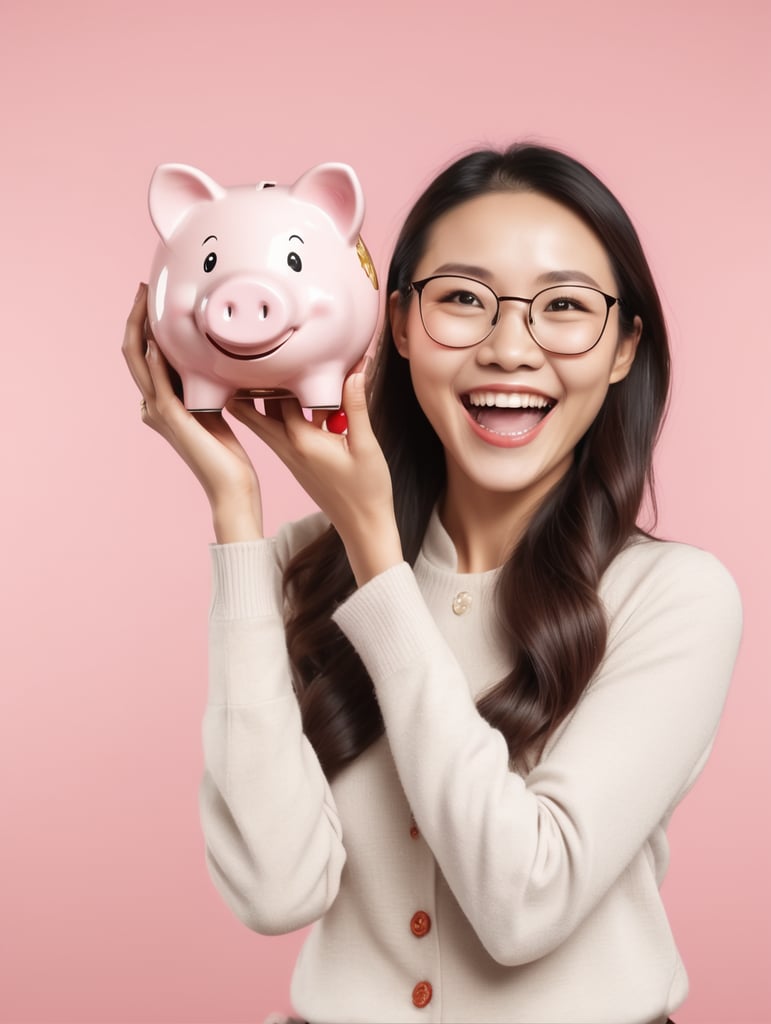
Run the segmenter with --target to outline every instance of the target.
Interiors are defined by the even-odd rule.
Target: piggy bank
[[[225,188],[194,167],[167,163],[156,168],[149,187],[149,213],[161,238],[149,278],[148,321],[160,349],[181,377],[186,408],[193,410],[219,410],[232,397],[294,394],[304,408],[338,408],[345,375],[366,351],[375,329],[379,310],[377,274],[359,233],[364,215],[363,191],[353,170],[345,164],[329,163],[313,167],[289,187],[271,183]]]

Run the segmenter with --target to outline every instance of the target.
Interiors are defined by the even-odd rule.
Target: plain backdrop
[[[439,168],[470,147],[528,138],[562,148],[588,163],[616,191],[638,228],[661,290],[672,334],[675,375],[672,409],[657,459],[661,534],[710,549],[731,569],[742,590],[746,612],[745,640],[710,765],[671,823],[672,861],[663,896],[693,986],[677,1024],[760,1024],[771,1020],[769,973],[768,512],[771,493],[769,292],[771,288],[769,138],[771,8],[760,0],[536,3],[387,0],[382,3],[165,0],[10,0],[0,22],[2,377],[2,683],[0,687],[0,1017],[5,1024],[182,1024],[260,1022],[270,1010],[288,1009],[288,979],[303,935],[267,939],[249,932],[227,910],[207,877],[197,806],[205,693],[210,524],[205,499],[183,464],[139,419],[139,397],[119,354],[123,327],[138,281],[146,278],[156,239],[146,210],[146,187],[155,164],[169,160],[197,164],[225,185],[269,179],[289,183],[316,162],[347,160],[359,173],[369,204],[364,234],[383,279],[393,239],[412,200]],[[311,505],[282,468],[253,438],[248,442],[264,482],[268,528],[306,513]]]

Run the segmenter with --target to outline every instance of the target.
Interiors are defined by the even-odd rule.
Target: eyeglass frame
[[[581,283],[577,283],[571,286],[591,290],[603,296],[606,303],[606,311],[604,323],[596,340],[589,348],[576,352],[566,353],[556,352],[545,347],[535,336],[531,328],[533,302],[544,292],[559,288],[561,284],[549,285],[538,291],[531,299],[515,296],[499,296],[490,285],[485,282],[465,275],[455,274],[435,274],[420,280],[412,282],[408,285],[407,294],[414,290],[418,296],[420,317],[424,329],[433,342],[445,348],[462,350],[475,347],[489,338],[500,321],[500,303],[504,301],[515,301],[528,303],[526,326],[532,339],[543,351],[558,355],[582,355],[592,350],[600,341],[607,326],[610,310],[616,304],[623,307],[624,303],[620,297],[610,295],[599,288]],[[425,324],[422,307],[422,292],[426,285],[433,280],[446,278],[469,281],[487,288],[496,300],[496,311],[491,323],[490,329],[481,339],[468,345],[449,345],[434,338],[428,330]]]

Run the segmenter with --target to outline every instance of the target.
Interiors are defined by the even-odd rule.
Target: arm
[[[633,567],[635,578],[615,594],[616,613],[607,653],[600,671],[542,759],[525,780],[510,770],[506,741],[476,712],[467,682],[427,610],[409,567],[398,566],[362,587],[334,616],[363,658],[375,685],[400,778],[418,823],[463,911],[493,958],[509,966],[535,960],[559,946],[601,899],[691,783],[714,738],[738,644],[741,613],[734,583],[716,560],[697,550],[668,544],[665,555],[652,564]]]
[[[205,768],[200,790],[200,808],[209,872],[217,889],[238,918],[255,931],[272,934],[294,930],[322,916],[336,896],[345,856],[341,827],[329,787],[312,747],[303,734],[298,704],[293,691],[280,609],[280,574],[272,541],[213,546],[214,590],[210,616],[210,689],[203,725]]]
[[[213,546],[214,590],[210,619],[210,691],[203,727],[205,771],[200,790],[200,807],[211,877],[227,903],[248,926],[264,932],[289,931],[320,916],[335,897],[344,858],[340,826],[326,779],[303,733],[285,646],[280,596],[280,570],[273,543],[262,539],[262,512],[259,482],[247,454],[220,413],[188,413],[173,391],[166,362],[146,330],[146,286],[140,286],[124,335],[123,354],[142,396],[142,421],[163,437],[197,477],[209,501],[218,545]]]

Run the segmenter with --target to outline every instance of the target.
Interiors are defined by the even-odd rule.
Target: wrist
[[[236,501],[231,499],[223,502],[211,502],[212,521],[217,544],[222,544],[263,539],[264,535],[261,510],[259,506],[259,501],[249,500],[242,500]]]
[[[354,535],[342,538],[344,543],[349,562],[358,586],[362,586],[377,575],[404,561],[401,541],[395,520],[391,519],[384,522],[370,522],[361,524]]]

